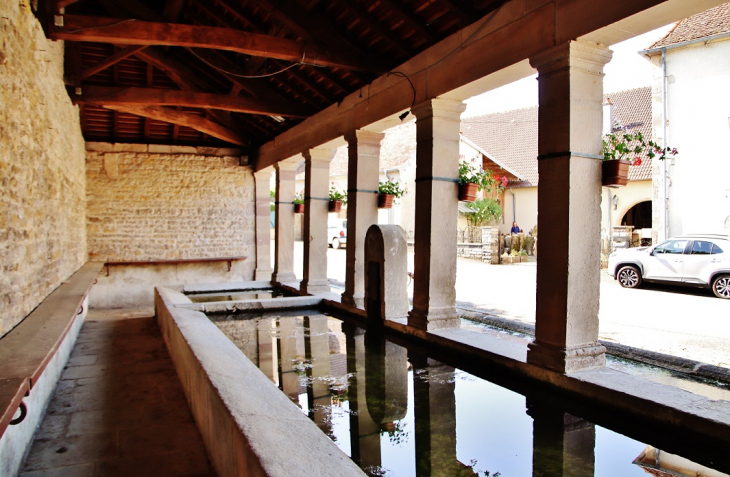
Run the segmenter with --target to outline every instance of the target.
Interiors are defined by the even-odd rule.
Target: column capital
[[[385,136],[385,133],[380,133],[359,129],[357,129],[344,134],[344,138],[348,143],[348,145],[357,144],[364,144],[380,146],[382,140]]]
[[[283,160],[285,161],[280,161],[276,163],[274,167],[278,171],[296,171],[299,165],[298,162],[295,162],[291,160]],[[294,156],[297,157],[299,156]]]
[[[531,66],[538,70],[539,74],[542,76],[567,68],[579,68],[589,72],[601,74],[604,65],[611,61],[613,51],[603,45],[583,40],[565,42],[564,43],[543,51],[530,58],[530,62]]]
[[[274,172],[275,168],[271,166],[270,166],[257,171],[254,171],[253,174],[256,179],[263,178],[270,178],[271,174]]]
[[[412,107],[411,111],[418,120],[436,116],[439,117],[453,119],[459,122],[461,114],[466,110],[466,104],[461,101],[443,98],[434,98],[418,104]]]
[[[306,161],[317,162],[321,162],[329,164],[334,156],[334,150],[330,149],[322,148],[314,148],[303,151],[302,155]]]

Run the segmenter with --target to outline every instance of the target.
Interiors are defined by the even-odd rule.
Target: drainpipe
[[[663,116],[663,148],[666,149],[668,143],[667,138],[667,78],[666,55],[666,48],[661,48],[662,58],[662,90]],[[669,237],[668,230],[668,188],[667,163],[666,159],[662,161],[663,163],[662,169],[663,177],[663,198],[664,202],[663,207],[664,220],[663,235],[664,235],[663,240],[665,240]]]
[[[512,194],[512,200],[513,218],[513,222],[516,222],[516,197],[512,189],[512,188],[509,189],[511,196]]]

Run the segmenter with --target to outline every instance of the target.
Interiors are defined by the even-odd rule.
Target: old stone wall
[[[72,105],[63,83],[63,43],[47,40],[27,1],[0,0],[0,126],[0,289],[0,337],[19,322],[68,277],[84,264],[87,258],[85,216],[85,150],[80,128],[78,108]]]
[[[128,262],[163,261],[246,256],[245,260],[233,261],[229,271],[227,262],[192,264],[158,264],[154,266],[110,267],[108,276],[103,272],[91,293],[91,306],[96,307],[152,306],[152,289],[155,285],[252,280],[255,265],[254,190],[253,175],[249,167],[239,165],[240,157],[232,155],[216,156],[214,151],[201,151],[188,147],[129,144],[87,143],[87,234],[90,259],[111,262]]]

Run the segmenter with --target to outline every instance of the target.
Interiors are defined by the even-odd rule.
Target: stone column
[[[256,268],[254,274],[254,279],[258,281],[271,281],[273,271],[271,267],[270,242],[270,181],[272,172],[272,168],[267,168],[254,173],[255,191],[255,225],[256,247]]]
[[[570,476],[594,476],[595,464],[595,425],[578,417],[571,415],[535,399],[528,398],[527,403],[528,413],[533,419],[533,476],[537,477]]]
[[[296,277],[293,270],[294,240],[294,207],[293,202],[295,195],[295,179],[297,163],[281,161],[276,164],[277,178],[276,176],[275,221],[275,266],[272,281],[278,284],[296,281]]]
[[[345,135],[348,145],[348,196],[347,219],[346,280],[345,291],[342,295],[342,303],[348,305],[360,308],[364,308],[364,243],[366,233],[370,225],[377,223],[378,214],[377,205],[377,194],[379,182],[379,166],[380,144],[385,134],[358,130]]]
[[[370,416],[367,404],[366,383],[366,360],[365,331],[352,325],[343,324],[343,331],[346,335],[347,363],[347,372],[355,377],[349,381],[348,395],[349,397],[351,458],[363,468],[381,466],[380,426]]]
[[[296,404],[299,405],[299,380],[295,365],[297,361],[304,353],[302,326],[300,322],[301,318],[291,317],[283,317],[279,319],[278,327],[279,335],[279,345],[281,364],[280,379],[282,391]]]
[[[416,178],[415,243],[413,307],[408,318],[408,325],[424,330],[434,330],[442,328],[459,327],[459,321],[455,308],[456,257],[458,202],[459,138],[460,116],[466,106],[461,102],[444,99],[434,99],[416,105],[412,110],[417,119],[417,157]]]
[[[273,335],[276,330],[275,321],[271,318],[262,318],[258,320],[258,335],[259,357],[259,369],[273,382],[277,385],[279,384],[278,363],[278,352],[276,344],[277,340]]]
[[[419,353],[409,352],[408,357],[414,368],[422,368],[422,373],[413,373],[415,437],[416,459],[416,474],[420,476],[439,476],[458,475],[459,465],[456,455],[456,422],[455,383],[453,378],[454,368],[425,357]]]
[[[331,373],[329,338],[328,317],[323,315],[306,316],[304,326],[310,331],[305,339],[305,354],[311,365],[307,372],[311,381],[307,388],[309,415],[323,432],[329,435],[332,427],[331,420],[331,412],[332,398],[328,381]]]
[[[327,236],[328,218],[329,176],[329,166],[333,151],[322,149],[312,149],[303,153],[305,160],[305,207],[303,229],[304,252],[303,263],[303,278],[300,289],[304,292],[310,294],[330,292],[327,276],[327,256],[328,240]]]
[[[538,224],[540,232],[540,258],[537,271],[536,338],[529,346],[528,362],[564,373],[605,366],[605,348],[597,342],[600,274],[601,174],[603,67],[611,58],[611,51],[601,45],[585,42],[572,41],[553,48],[531,59],[531,63],[539,72],[539,105],[538,168],[540,179],[538,191]]]

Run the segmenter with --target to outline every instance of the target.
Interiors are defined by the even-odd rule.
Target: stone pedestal
[[[603,76],[603,67],[611,58],[611,51],[596,44],[573,41],[556,47],[531,59],[531,65],[539,70],[539,147],[538,168],[540,179],[538,199],[541,256],[537,271],[536,339],[529,345],[528,362],[564,373],[605,366],[605,348],[598,344],[598,320],[600,273],[600,216]]]
[[[368,327],[376,330],[382,329],[385,320],[391,320],[406,317],[409,309],[407,290],[407,244],[403,230],[399,225],[371,225],[367,233],[365,241],[365,265],[366,285],[365,296]]]
[[[294,238],[294,206],[293,202],[295,195],[295,176],[298,163],[292,162],[283,162],[276,163],[276,175],[275,216],[275,266],[272,281],[276,283],[283,283],[296,281],[296,277],[293,270]]]
[[[303,153],[305,160],[305,207],[303,227],[303,237],[304,246],[302,291],[310,294],[330,292],[327,276],[327,251],[328,245],[327,230],[328,224],[329,166],[333,153],[329,150],[312,149]]]
[[[254,274],[254,279],[258,281],[271,281],[273,272],[271,266],[270,243],[270,183],[272,168],[268,168],[254,173],[255,191],[255,225],[256,247],[256,266]]]
[[[379,166],[380,144],[385,134],[359,130],[346,135],[345,138],[348,142],[348,188],[346,270],[345,291],[342,295],[342,303],[351,306],[364,308],[364,245],[365,235],[369,227],[377,222],[378,215],[377,204],[377,194],[379,183]]]
[[[417,105],[412,110],[417,119],[417,157],[416,180],[415,241],[413,308],[410,313],[408,324],[419,329],[431,330],[460,326],[455,307],[455,293],[457,244],[459,140],[460,115],[466,107],[462,102],[443,99],[434,99]]]

